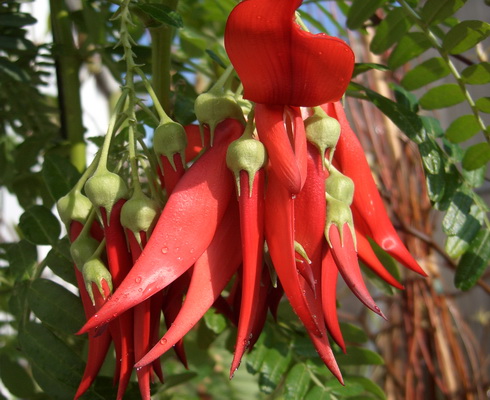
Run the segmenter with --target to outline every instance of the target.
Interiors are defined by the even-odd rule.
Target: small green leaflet
[[[483,227],[476,236],[467,252],[462,256],[458,264],[455,276],[455,286],[461,290],[468,290],[475,285],[487,267],[490,261],[490,231]]]
[[[410,90],[416,90],[430,83],[440,79],[448,75],[450,72],[449,68],[443,59],[439,57],[435,57],[425,61],[414,68],[408,71],[400,83],[407,89]]]
[[[470,146],[466,151],[463,160],[462,164],[464,169],[469,170],[474,170],[482,167],[487,164],[490,160],[490,145],[487,141]]]
[[[465,4],[467,0],[428,0],[424,5],[420,13],[424,21],[428,25],[436,24],[442,22],[447,18],[453,16],[457,10]]]
[[[452,122],[446,131],[446,135],[447,139],[454,143],[460,143],[471,138],[480,131],[480,126],[474,115],[463,115]]]
[[[373,38],[370,45],[370,50],[376,54],[380,54],[384,52],[400,40],[402,36],[406,34],[411,27],[413,23],[407,16],[404,10],[400,7],[396,7],[390,11],[379,25],[376,30],[375,36]]]
[[[472,48],[477,44],[488,37],[490,34],[490,24],[483,21],[475,20],[466,20],[453,27],[446,35],[443,40],[443,46],[445,50],[452,54],[460,54]]]
[[[461,103],[465,100],[465,96],[460,87],[456,84],[445,84],[438,86],[431,89],[423,95],[420,99],[420,104],[424,109],[431,110],[445,108]]]
[[[348,28],[354,30],[362,27],[363,23],[368,19],[375,13],[377,9],[381,7],[388,0],[354,0],[349,10],[346,23]]]
[[[177,12],[166,6],[162,4],[152,3],[147,3],[145,4],[137,4],[136,6],[158,22],[177,28],[183,28],[183,22],[181,16]]]

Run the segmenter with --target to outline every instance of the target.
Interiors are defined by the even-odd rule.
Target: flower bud
[[[247,171],[249,178],[249,182],[250,194],[256,172],[266,165],[267,155],[265,147],[259,140],[254,139],[249,135],[244,135],[230,144],[227,151],[226,158],[226,162],[228,167],[233,173],[236,179],[238,196],[240,196],[240,171]]]
[[[333,151],[337,143],[340,136],[340,125],[337,120],[329,116],[319,107],[314,107],[314,114],[304,120],[306,135],[308,141],[315,145],[323,158],[327,149],[331,149],[330,156],[330,161],[333,156]]]
[[[210,131],[211,145],[213,145],[215,127],[221,122],[228,118],[236,119],[241,122],[245,122],[241,108],[232,95],[224,94],[216,94],[213,90],[198,96],[195,101],[194,110],[197,118],[200,124],[201,136],[203,136],[202,127],[204,124],[209,126]]]
[[[82,270],[83,265],[93,256],[97,249],[100,243],[95,239],[88,235],[84,235],[83,233],[70,245],[70,253],[73,260],[78,269]]]
[[[78,190],[72,190],[64,196],[59,199],[56,204],[59,215],[64,224],[68,227],[72,221],[77,221],[83,223],[86,221],[92,208],[92,204],[89,199]]]
[[[348,205],[352,204],[355,186],[353,180],[333,168],[331,168],[329,177],[325,181],[325,191],[332,197]]]
[[[352,213],[349,205],[348,204],[333,197],[326,193],[327,205],[327,213],[324,234],[331,248],[332,246],[329,236],[329,233],[331,225],[336,225],[340,234],[341,242],[343,242],[343,227],[345,223],[349,226],[354,243],[354,247],[356,242],[355,239],[356,238],[354,229]]]
[[[123,179],[118,175],[107,170],[103,170],[95,173],[86,183],[84,188],[88,198],[96,208],[98,213],[101,208],[106,209],[108,221],[110,218],[110,213],[114,204],[122,198],[126,198],[128,191],[127,186]]]
[[[158,156],[162,155],[168,158],[169,161],[174,170],[176,170],[174,159],[174,154],[180,154],[181,156],[182,163],[184,163],[185,157],[185,152],[187,145],[187,138],[185,130],[182,125],[175,122],[166,122],[160,124],[155,130],[153,140],[153,144],[155,152]]]
[[[145,232],[149,233],[155,224],[160,212],[160,208],[157,202],[148,197],[140,191],[135,194],[127,201],[126,201],[121,210],[121,223],[123,227],[130,230],[138,241],[140,241],[140,232]]]
[[[86,289],[93,304],[95,305],[95,302],[93,293],[92,284],[95,284],[99,291],[101,295],[104,299],[106,298],[105,293],[104,286],[104,282],[109,288],[112,292],[112,278],[110,273],[102,261],[98,258],[92,258],[83,265],[82,272],[83,277],[85,284]]]

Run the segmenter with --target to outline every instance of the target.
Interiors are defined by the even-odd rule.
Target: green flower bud
[[[126,198],[128,193],[128,189],[126,184],[120,176],[107,170],[97,171],[86,183],[84,187],[87,196],[99,212],[102,207],[107,211],[107,220],[110,220],[110,213],[115,203],[121,199]]]
[[[93,256],[100,244],[97,240],[92,237],[88,235],[81,234],[70,246],[70,253],[75,264],[79,270],[82,270],[83,265]]]
[[[331,168],[329,177],[325,181],[325,191],[332,197],[348,205],[352,204],[355,186],[355,185],[352,179],[344,175],[335,169]]]
[[[236,181],[238,194],[240,197],[240,171],[247,171],[249,178],[250,195],[252,194],[251,190],[256,172],[260,170],[260,168],[264,167],[267,161],[267,155],[265,147],[259,140],[253,139],[249,134],[244,134],[244,135],[230,144],[227,151],[226,158],[226,162],[228,167],[234,174]]]
[[[167,157],[174,170],[176,170],[174,162],[174,154],[180,154],[183,165],[185,161],[185,151],[187,144],[187,138],[185,130],[182,125],[175,122],[166,122],[160,124],[156,129],[154,133],[153,142],[154,149],[157,155]]]
[[[92,208],[92,204],[89,199],[78,190],[72,190],[58,200],[56,206],[61,219],[67,228],[67,229],[72,221],[77,221],[83,223],[86,221]]]
[[[140,191],[139,191],[130,198],[123,206],[121,210],[121,222],[122,226],[130,230],[140,244],[140,232],[145,232],[149,233],[155,224],[160,213],[160,208],[157,202],[148,197]]]
[[[338,228],[341,240],[341,243],[343,243],[343,229],[344,223],[348,225],[352,235],[354,242],[355,247],[356,245],[356,239],[354,227],[353,222],[353,218],[351,210],[349,205],[341,201],[334,198],[327,193],[326,192],[327,206],[327,213],[324,233],[327,241],[332,248],[332,245],[329,236],[329,231],[331,226],[334,225]]]
[[[93,304],[95,303],[92,286],[93,282],[95,284],[103,298],[106,298],[105,292],[103,286],[103,281],[105,281],[112,292],[112,278],[110,273],[102,261],[98,258],[92,258],[83,265],[82,272],[83,277],[85,284],[86,289]]]
[[[306,136],[308,141],[316,146],[323,158],[327,149],[331,149],[329,160],[332,160],[335,147],[336,147],[340,134],[341,129],[339,123],[336,119],[329,116],[319,107],[314,107],[314,114],[309,117],[304,121],[306,132]]]
[[[210,132],[211,145],[213,144],[215,127],[221,122],[228,118],[232,118],[244,123],[245,122],[241,108],[238,104],[233,96],[228,94],[218,94],[214,91],[209,91],[198,96],[195,101],[194,110],[200,125],[202,137],[203,135],[202,127],[204,124],[209,126]]]

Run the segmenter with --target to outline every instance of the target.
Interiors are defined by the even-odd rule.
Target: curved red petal
[[[237,5],[231,13],[228,19],[225,32],[225,49],[244,86],[244,97],[257,103],[278,104],[300,106],[314,106],[327,102],[339,100],[345,91],[352,75],[354,64],[354,54],[348,45],[340,39],[321,34],[315,35],[302,30],[294,20],[296,10],[301,4],[302,0],[283,0],[279,7],[277,0],[246,0]]]

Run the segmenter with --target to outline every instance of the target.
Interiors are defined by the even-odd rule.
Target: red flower
[[[353,71],[354,61],[354,54],[348,45],[340,39],[322,34],[314,35],[301,29],[295,21],[295,12],[303,0],[245,0],[236,6],[229,16],[225,33],[225,45],[228,55],[244,86],[244,98],[258,103],[279,105],[302,106],[314,106],[339,100],[345,92]]]

